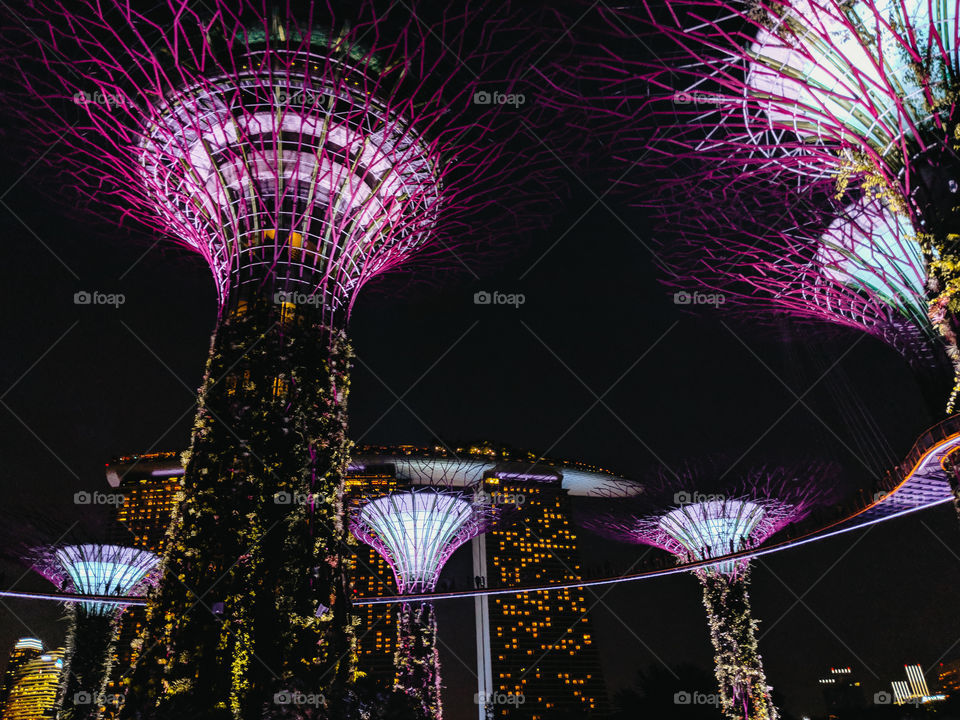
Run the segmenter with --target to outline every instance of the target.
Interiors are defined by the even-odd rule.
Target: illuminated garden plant
[[[658,239],[667,284],[678,292],[696,291],[718,293],[724,297],[724,309],[758,320],[757,310],[765,310],[771,320],[779,314],[810,323],[810,328],[824,328],[826,324],[856,329],[876,337],[893,347],[908,361],[932,409],[939,412],[951,370],[934,325],[929,321],[926,294],[926,262],[907,218],[892,212],[880,199],[866,197],[829,200],[831,181],[822,181],[801,191],[767,177],[701,183],[696,212],[689,212],[689,203],[682,200],[685,181],[669,181],[649,203],[655,224],[668,228],[669,238]]]
[[[97,719],[108,677],[118,631],[118,618],[125,605],[91,601],[67,602],[71,623],[68,631],[61,683],[57,704],[60,720]],[[33,566],[61,590],[75,594],[126,597],[145,594],[148,585],[156,581],[156,575],[152,573],[158,563],[158,558],[148,551],[112,545],[84,544],[48,547],[36,550]]]
[[[676,476],[665,470],[646,484],[642,499],[636,502],[614,497],[585,524],[592,530],[620,541],[655,546],[673,554],[681,564],[723,557],[757,547],[775,533],[807,516],[815,505],[827,499],[828,466],[811,465],[792,468],[755,468],[725,480],[722,471],[686,467]],[[731,720],[773,720],[779,715],[771,700],[756,637],[757,621],[752,618],[748,593],[750,560],[738,557],[694,570],[701,583],[711,638],[715,654],[715,668],[723,713]],[[617,507],[608,507],[613,499]]]
[[[424,486],[391,492],[376,498],[361,500],[351,515],[351,529],[357,539],[373,547],[391,567],[400,595],[433,592],[443,566],[456,549],[487,529],[491,518],[489,500],[481,493]],[[432,601],[404,602],[398,615],[395,688],[412,698],[418,711],[426,718],[438,720],[442,717],[440,668],[437,647],[437,623]]]
[[[960,369],[957,334],[960,303],[960,203],[957,196],[960,140],[957,4],[922,0],[667,0],[666,4],[649,2],[605,13],[606,25],[619,39],[616,50],[593,60],[587,73],[599,77],[604,92],[622,104],[628,96],[635,102],[633,148],[650,150],[639,163],[682,170],[684,160],[714,161],[717,175],[733,181],[754,173],[783,174],[801,187],[824,178],[834,182],[837,193],[855,203],[859,191],[880,201],[902,224],[923,259],[924,298],[930,320],[943,340],[956,374]],[[629,43],[644,34],[660,43],[654,59],[640,42]],[[619,136],[621,148],[632,147],[629,128]],[[639,75],[649,81],[642,91],[635,79]]]
[[[220,309],[185,469],[183,492],[172,524],[159,587],[151,597],[124,713],[126,717],[243,718],[290,711],[271,702],[276,692],[324,693],[330,714],[347,712],[339,701],[355,676],[356,656],[344,566],[343,478],[348,456],[347,415],[351,352],[343,330],[361,287],[412,259],[446,254],[452,247],[473,246],[539,221],[527,205],[551,195],[541,142],[522,136],[530,126],[510,104],[475,101],[481,90],[511,93],[533,41],[521,46],[493,41],[501,27],[517,28],[504,3],[483,7],[395,3],[381,13],[369,0],[350,4],[344,16],[330,16],[327,3],[297,15],[288,7],[265,13],[261,4],[171,0],[144,14],[122,1],[41,2],[9,25],[25,30],[12,38],[29,95],[22,107],[45,106],[25,121],[25,129],[51,148],[59,179],[91,200],[91,207],[123,217],[201,255],[211,269]],[[279,503],[277,497],[305,498],[305,502]]]

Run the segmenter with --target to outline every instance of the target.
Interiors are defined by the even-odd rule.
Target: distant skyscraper
[[[608,706],[584,590],[561,590],[476,599],[479,643],[480,693],[524,694],[523,705],[500,704],[493,709],[497,718],[542,719],[564,710],[575,710],[587,718]],[[569,519],[569,495],[589,495],[598,487],[619,478],[587,465],[549,461],[533,462],[537,457],[482,447],[455,448],[456,456],[473,458],[485,478],[484,488],[500,506],[520,500],[507,523],[491,534],[474,540],[474,573],[490,585],[572,580],[580,574],[576,532]],[[176,452],[123,457],[107,465],[109,484],[126,499],[117,511],[119,534],[116,540],[160,554],[183,471]],[[363,447],[351,464],[344,486],[347,494],[380,495],[404,485],[421,483],[431,462],[443,463],[446,451],[409,446]],[[388,688],[395,678],[396,618],[399,605],[356,605],[359,669]],[[391,568],[375,550],[359,543],[351,558],[355,598],[394,595],[397,591]],[[117,661],[107,693],[122,693],[120,679],[127,673],[133,654],[129,647],[139,628],[144,608],[130,607],[124,613]]]
[[[152,552],[162,557],[167,531],[183,474],[179,453],[166,452],[118,457],[106,465],[106,474],[109,485],[123,498],[122,504],[117,504],[112,541]],[[141,606],[130,606],[122,613],[115,657],[105,694],[112,696],[122,695],[134,657],[132,644],[142,628],[145,618],[145,608]],[[102,720],[112,720],[120,710],[116,703],[105,706]]]
[[[938,692],[947,694],[960,693],[960,658],[955,660],[940,664],[938,671]]]
[[[0,708],[3,707],[12,689],[17,683],[20,673],[26,663],[40,656],[43,652],[43,644],[41,640],[27,637],[19,639],[11,652],[0,688]]]
[[[944,695],[931,695],[922,667],[918,665],[905,665],[906,679],[891,682],[895,704],[901,705],[908,703],[917,704],[944,700]]]
[[[820,678],[818,682],[822,691],[825,705],[829,717],[835,716],[836,713],[848,712],[863,708],[865,704],[865,697],[861,683],[857,680],[850,667],[833,667],[825,677]]]
[[[64,651],[63,648],[45,653],[39,653],[22,663],[15,677],[3,707],[2,720],[53,720],[55,716],[55,706],[60,682]]]
[[[398,606],[393,604],[356,606],[354,610],[360,621],[357,627],[358,658],[358,668],[386,688],[392,687],[395,675],[394,656],[396,649],[396,615]],[[383,596],[397,594],[391,568],[375,549],[358,542],[350,560],[354,569],[353,576],[353,594],[357,597]],[[345,487],[347,495],[358,496],[362,495],[373,496],[388,492],[398,487],[394,465],[371,465],[366,467],[353,467],[346,478]]]
[[[563,711],[587,718],[607,711],[607,697],[584,589],[567,589],[496,596],[488,599],[492,680],[494,693],[524,697],[522,703],[499,703],[493,707],[496,718],[546,720]],[[581,577],[577,537],[569,516],[569,500],[558,469],[528,468],[518,471],[501,472],[486,479],[485,488],[497,501],[518,505],[518,511],[486,535],[486,577],[489,584],[508,585],[573,581]]]
[[[920,665],[905,666],[911,692],[913,697],[928,697],[930,693],[924,674],[923,670]]]

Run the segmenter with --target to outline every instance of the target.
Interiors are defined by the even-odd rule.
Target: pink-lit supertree
[[[723,310],[735,312],[755,323],[766,315],[771,320],[784,315],[807,324],[814,331],[837,325],[865,332],[889,344],[908,361],[931,408],[938,413],[949,387],[950,365],[937,332],[927,316],[926,261],[907,219],[889,210],[880,199],[865,197],[835,201],[832,182],[827,180],[799,189],[767,177],[750,176],[732,180],[700,180],[695,210],[676,201],[682,181],[670,181],[647,204],[655,225],[666,228],[658,241],[665,283],[681,297],[695,293],[714,293],[723,298]]]
[[[643,2],[601,11],[602,25],[613,40],[591,54],[584,70],[562,69],[553,74],[558,89],[574,87],[570,80],[578,73],[592,81],[594,92],[608,99],[606,117],[628,117],[617,130],[617,151],[623,161],[683,178],[674,201],[680,211],[699,213],[688,197],[698,189],[699,169],[688,175],[690,164],[711,165],[710,176],[735,184],[750,176],[761,182],[786,182],[803,191],[824,179],[833,183],[841,206],[879,202],[904,230],[922,261],[923,297],[930,323],[941,338],[960,379],[957,314],[960,310],[960,205],[957,201],[960,133],[956,108],[959,86],[957,4],[910,0],[668,0],[664,3]],[[859,249],[867,263],[887,249],[870,242]],[[776,233],[790,227],[775,228],[780,203],[773,203],[764,213]],[[956,389],[947,404],[951,410]]]
[[[488,465],[474,460],[412,458],[398,460],[398,468],[410,484],[378,495],[358,497],[351,511],[350,528],[356,538],[375,549],[392,569],[399,595],[433,592],[446,561],[458,548],[489,528],[497,514],[489,498],[480,489],[480,480]],[[394,689],[409,697],[418,713],[429,720],[438,720],[442,717],[441,680],[437,640],[437,621],[432,601],[403,602],[397,617],[397,647],[394,660],[396,671]]]
[[[287,3],[272,11],[255,1],[199,3],[170,0],[141,13],[124,0],[64,2],[41,0],[13,13],[9,35],[29,95],[14,106],[31,109],[23,130],[42,141],[64,184],[106,209],[200,254],[211,269],[220,304],[190,449],[185,455],[183,492],[171,526],[160,585],[153,594],[124,713],[126,717],[240,718],[293,715],[310,709],[276,704],[276,693],[297,692],[325,698],[319,711],[334,716],[348,712],[340,700],[355,674],[356,661],[344,560],[343,478],[348,452],[346,407],[351,354],[343,329],[361,286],[412,259],[482,242],[538,221],[526,203],[550,194],[546,146],[527,134],[536,115],[517,82],[536,38],[517,45],[500,36],[522,26],[504,4],[449,6],[443,3],[347,3],[342,13],[325,3],[296,12]]]
[[[68,631],[61,681],[56,706],[60,720],[92,720],[99,717],[101,705],[114,705],[118,700],[104,695],[117,639],[119,614],[125,605],[93,601],[67,602],[71,624]],[[150,585],[155,584],[158,578],[154,571],[160,561],[152,552],[114,545],[82,544],[76,545],[50,546],[36,549],[30,559],[34,568],[61,590],[75,594],[125,597],[144,595]]]
[[[702,466],[688,466],[675,473],[664,469],[645,482],[642,496],[636,500],[617,497],[617,490],[584,524],[601,535],[625,542],[655,546],[673,554],[681,564],[725,556],[754,548],[782,529],[806,517],[816,505],[830,499],[829,482],[833,469],[830,465],[803,464],[792,467],[758,467],[743,471],[725,471],[713,463]],[[723,561],[694,571],[703,586],[703,595],[715,658],[715,670],[720,692],[721,709],[730,720],[772,720],[779,716],[771,700],[756,637],[757,621],[752,618],[748,593],[750,561],[742,558]]]

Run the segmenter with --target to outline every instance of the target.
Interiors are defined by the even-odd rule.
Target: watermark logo
[[[898,493],[885,491],[879,491],[874,493],[873,498],[874,503],[879,503],[883,502],[888,505],[912,505],[906,497]]]
[[[281,691],[274,694],[273,702],[277,705],[290,705],[319,707],[325,704],[325,699],[323,695],[319,693],[304,693],[296,691]]]
[[[892,704],[893,700],[892,693],[885,691],[880,691],[874,694],[873,699],[874,704],[881,705],[888,705]]]
[[[523,105],[526,101],[525,95],[521,93],[503,93],[496,91],[492,92],[481,90],[474,93],[473,99],[473,103],[477,105],[506,105],[516,107]]]
[[[475,305],[505,305],[512,306],[517,309],[526,302],[525,295],[521,293],[505,293],[498,291],[479,291],[474,294],[473,300]]]
[[[513,494],[496,491],[490,494],[490,500],[493,505],[509,505],[520,506],[524,504],[525,500],[525,495],[520,493]]]
[[[674,503],[678,505],[697,504],[711,502],[725,502],[726,496],[719,494],[707,494],[698,492],[680,491],[674,494]]]
[[[103,505],[120,506],[124,504],[125,500],[125,496],[118,493],[109,493],[80,491],[74,494],[74,504],[79,505]]]
[[[274,294],[274,302],[277,304],[289,304],[301,306],[319,306],[323,303],[321,296],[302,292],[286,291],[279,291]]]
[[[683,290],[674,293],[673,298],[674,305],[710,305],[718,307],[726,302],[725,295],[718,293],[706,293],[698,291],[691,292]]]
[[[73,102],[78,105],[101,105],[107,107],[123,107],[129,104],[128,98],[120,94],[116,94],[106,93],[99,91],[92,93],[84,91],[78,91],[73,96]]]
[[[317,106],[323,101],[324,95],[302,89],[296,91],[279,89],[274,92],[274,99],[277,104],[287,105],[295,107],[303,107],[305,108]]]
[[[74,294],[73,299],[75,305],[103,305],[112,306],[116,309],[125,303],[125,295],[121,293],[105,293],[97,291],[79,291]]]
[[[680,691],[674,694],[674,704],[679,705],[703,705],[719,707],[721,702],[719,694],[710,694],[699,692]]]
[[[484,706],[509,705],[518,706],[525,703],[525,695],[516,693],[495,693],[475,693],[474,698],[475,704]]]
[[[278,505],[297,505],[318,504],[321,498],[320,494],[308,493],[292,493],[285,491],[280,491],[274,494],[273,499],[274,503]]]
[[[732,102],[731,98],[720,95],[697,91],[679,91],[673,94],[672,99],[675,104],[682,105],[723,105]]]
[[[124,695],[120,694],[115,694],[93,693],[86,691],[77,691],[73,697],[73,704],[76,706],[91,705],[95,704],[99,706],[118,707],[122,706],[124,702]]]

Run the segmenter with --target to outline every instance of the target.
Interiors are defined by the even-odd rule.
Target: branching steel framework
[[[505,4],[393,3],[388,10],[362,0],[340,14],[325,3],[297,14],[288,3],[271,12],[254,0],[200,4],[170,0],[142,13],[125,0],[65,2],[39,0],[27,9],[12,9],[8,48],[25,81],[26,97],[10,106],[31,109],[23,130],[37,148],[56,147],[48,156],[63,183],[100,211],[112,211],[202,255],[211,269],[221,306],[190,448],[186,454],[183,496],[175,513],[160,586],[150,599],[146,626],[123,714],[140,718],[192,717],[207,720],[278,717],[297,709],[276,706],[277,692],[322,693],[329,717],[353,713],[348,701],[356,666],[345,558],[343,481],[349,448],[346,411],[352,354],[343,330],[361,286],[410,260],[444,256],[452,267],[451,248],[477,245],[544,221],[530,206],[554,194],[549,146],[527,135],[539,116],[534,103],[520,104],[519,79],[537,48],[536,33],[515,44],[501,37],[525,25]],[[277,496],[304,499],[282,505]]]
[[[600,510],[586,525],[601,534],[624,542],[648,544],[668,551],[682,562],[697,562],[751,549],[791,523],[804,519],[815,506],[830,497],[826,482],[831,466],[812,464],[793,467],[761,467],[744,471],[728,482],[717,482],[717,470],[708,466],[687,466],[676,475],[663,469],[646,487],[640,501],[627,502],[617,498],[618,508]],[[694,570],[703,585],[704,600],[714,651],[722,709],[729,720],[773,720],[779,716],[771,700],[756,639],[757,622],[751,618],[748,592],[750,560],[730,560]]]
[[[118,629],[116,619],[124,605],[83,601],[69,604],[71,624],[67,637],[60,688],[57,701],[58,717],[64,720],[92,720],[98,717],[108,676]],[[159,579],[155,571],[160,560],[149,551],[113,545],[83,544],[41,548],[34,552],[33,567],[60,589],[79,594],[124,597],[145,594],[149,586]]]
[[[849,205],[880,205],[915,248],[910,255],[919,265],[924,315],[940,337],[960,379],[957,314],[960,308],[960,205],[957,201],[960,136],[957,109],[959,72],[957,4],[917,0],[791,0],[670,0],[664,4],[644,2],[603,12],[608,30],[618,39],[605,54],[594,53],[585,72],[608,100],[608,116],[619,117],[629,110],[631,127],[619,127],[617,141],[622,160],[682,177],[671,202],[677,213],[690,212],[689,194],[702,177],[699,170],[689,173],[690,165],[709,166],[708,176],[747,189],[749,177],[761,184],[782,182],[804,192],[825,179],[842,199],[835,216],[843,218]],[[874,269],[888,248],[865,233],[854,251],[859,262]],[[763,211],[775,245],[791,224],[778,225],[781,202]],[[557,87],[569,86],[573,71],[559,71]],[[801,272],[792,283],[817,293]],[[752,276],[762,276],[765,259],[761,257]],[[881,288],[865,288],[871,302]],[[649,53],[650,43],[659,43],[656,53]],[[952,408],[956,387],[947,405]]]
[[[456,549],[487,529],[492,519],[490,500],[483,493],[421,486],[359,501],[351,516],[351,530],[358,539],[376,549],[392,568],[400,595],[434,591],[443,566]],[[395,663],[397,668],[396,687],[414,700],[419,711],[427,718],[439,720],[442,716],[436,618],[432,602],[403,603],[397,622],[398,641]],[[439,472],[444,476],[452,470],[446,464]],[[466,473],[473,471],[475,463],[467,461]],[[460,476],[462,472],[453,471],[452,476]],[[417,480],[424,480],[420,471]]]

